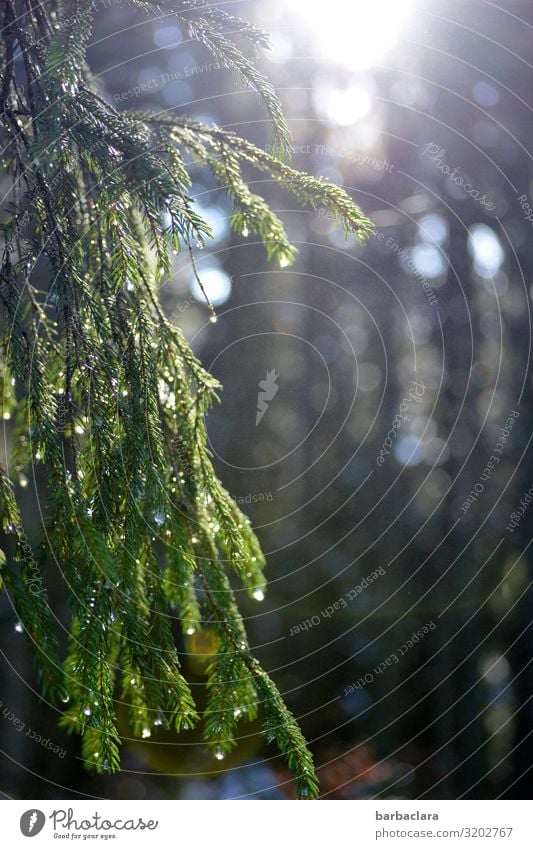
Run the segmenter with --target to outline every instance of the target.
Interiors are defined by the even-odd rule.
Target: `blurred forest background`
[[[201,168],[194,171],[193,195],[216,237],[197,257],[198,271],[217,309],[218,323],[211,324],[187,256],[179,256],[160,294],[165,308],[224,387],[220,404],[209,417],[211,447],[223,482],[251,518],[268,558],[265,600],[253,601],[238,593],[253,648],[278,685],[311,743],[325,798],[529,798],[533,709],[530,546],[533,509],[519,507],[533,480],[530,445],[533,428],[530,363],[533,248],[531,121],[533,6],[511,0],[502,8],[485,0],[351,3],[341,0],[244,0],[230,9],[272,33],[273,49],[258,60],[280,93],[294,138],[294,165],[344,186],[376,224],[376,234],[364,248],[345,238],[321,210],[298,210],[288,195],[255,173],[251,185],[281,213],[300,254],[290,270],[269,266],[261,244],[229,233],[229,204]],[[1,603],[1,705],[66,753],[58,756],[2,718],[3,794],[21,798],[293,798],[290,777],[253,727],[230,758],[214,762],[193,735],[126,743],[122,773],[103,778],[85,775],[77,742],[58,729],[56,713],[37,698],[33,663],[5,597]],[[119,109],[168,110],[231,128],[262,146],[270,144],[268,123],[257,99],[168,18],[150,21],[114,0],[101,0],[89,61],[107,99]],[[210,644],[196,636],[183,645],[183,664],[201,692]],[[39,512],[28,496],[28,534],[39,534]],[[256,423],[259,392],[265,392],[266,411]]]

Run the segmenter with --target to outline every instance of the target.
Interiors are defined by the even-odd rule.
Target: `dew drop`
[[[151,732],[150,728],[146,727],[142,729],[142,738],[145,739],[150,738],[151,736]]]
[[[24,630],[24,628],[21,622],[19,621],[15,624],[14,629],[17,633],[22,633]]]
[[[92,712],[91,708],[88,706],[84,708],[83,712],[85,716],[91,716]]]
[[[225,756],[224,753],[220,747],[218,747],[215,751],[214,755],[216,759],[220,761],[224,759]]]
[[[253,593],[253,598],[258,601],[260,602],[264,600],[264,592],[260,589],[255,589]]]

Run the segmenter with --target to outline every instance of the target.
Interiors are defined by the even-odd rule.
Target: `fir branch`
[[[243,81],[260,95],[271,121],[274,135],[274,146],[283,157],[290,154],[292,138],[285,119],[279,98],[272,85],[235,43],[235,37],[249,42],[256,48],[269,47],[269,40],[266,33],[237,17],[204,2],[190,2],[171,3],[166,6],[144,0],[129,0],[130,4],[142,9],[146,12],[166,15],[173,14],[184,27],[188,37],[194,38],[203,44],[224,68],[235,71]]]
[[[149,125],[166,130],[169,141],[194,151],[198,158],[227,178],[223,185],[232,192],[232,173],[220,168],[221,163],[242,161],[267,174],[297,198],[300,203],[309,205],[313,210],[324,206],[346,234],[353,233],[362,245],[373,234],[374,226],[344,190],[328,182],[296,170],[269,153],[232,132],[191,121],[185,118],[177,119],[170,116],[153,116],[143,113],[138,116]]]
[[[264,592],[264,558],[249,521],[217,479],[208,448],[204,416],[217,397],[218,384],[195,357],[183,335],[165,316],[158,298],[159,283],[171,272],[173,251],[190,251],[212,236],[190,196],[189,157],[208,168],[234,203],[230,224],[238,234],[256,233],[264,242],[268,257],[286,266],[296,258],[281,221],[247,183],[243,171],[251,165],[312,207],[325,206],[346,230],[364,241],[373,227],[343,190],[293,169],[276,157],[234,134],[187,119],[119,112],[102,100],[85,65],[95,5],[89,0],[37,3],[17,23],[13,1],[6,0],[0,43],[4,64],[0,81],[0,136],[5,152],[0,164],[13,189],[3,221],[0,279],[2,389],[11,474],[0,469],[0,512],[9,543],[0,559],[0,573],[22,627],[33,643],[44,690],[64,703],[63,726],[82,736],[82,753],[88,769],[101,773],[120,768],[117,704],[127,706],[133,734],[146,738],[160,725],[180,731],[194,726],[201,719],[180,662],[176,627],[187,637],[206,628],[216,631],[218,646],[209,669],[203,736],[218,758],[234,747],[237,724],[260,713],[267,733],[295,772],[301,797],[313,797],[318,793],[311,757],[294,717],[250,650],[228,575],[232,571],[251,596]],[[236,42],[264,47],[268,41],[261,31],[225,11],[191,0],[162,6],[145,0],[129,0],[148,14],[175,14],[182,25],[260,93],[273,120],[277,154],[287,149],[289,137],[277,95]],[[45,534],[36,546],[27,539],[17,498],[16,480],[28,482],[33,463],[40,463],[46,475]],[[61,569],[70,611],[68,651],[61,665],[57,622],[48,602],[46,582],[49,567]],[[14,77],[16,51],[22,54],[24,89]]]

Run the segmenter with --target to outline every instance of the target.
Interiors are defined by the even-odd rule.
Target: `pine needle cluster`
[[[97,3],[90,0],[4,0],[0,39],[0,164],[9,189],[2,213],[0,274],[2,411],[10,450],[5,468],[0,469],[1,516],[7,541],[0,565],[2,579],[22,627],[35,648],[44,696],[62,708],[61,724],[81,735],[84,763],[97,774],[120,769],[117,703],[127,704],[134,733],[147,738],[155,727],[188,729],[203,721],[206,743],[219,759],[235,745],[236,726],[260,712],[268,739],[275,743],[295,774],[300,797],[315,797],[318,791],[311,755],[297,724],[273,683],[251,652],[228,576],[233,571],[251,596],[264,590],[264,558],[250,524],[216,477],[207,445],[205,415],[219,388],[194,355],[180,330],[166,318],[157,296],[161,282],[171,275],[173,252],[193,252],[212,236],[190,196],[190,160],[206,167],[234,202],[231,224],[237,233],[259,235],[270,259],[285,267],[296,257],[280,220],[247,184],[241,171],[252,166],[277,181],[304,204],[326,207],[345,229],[364,240],[372,226],[343,190],[302,173],[235,134],[180,117],[114,110],[92,79],[86,60]],[[247,23],[200,0],[178,0],[165,8],[147,0],[128,0],[150,16],[174,14],[187,37],[196,38],[259,93],[272,120],[274,148],[282,153],[290,148],[290,136],[276,92],[247,56],[246,46],[267,47],[266,35]],[[209,666],[207,707],[200,717],[179,659],[179,628],[185,636],[210,628],[218,644]],[[19,505],[21,490],[37,471],[46,477],[42,541],[34,546],[27,538]],[[62,622],[48,600],[47,579],[52,569],[60,571],[71,611],[66,649]]]

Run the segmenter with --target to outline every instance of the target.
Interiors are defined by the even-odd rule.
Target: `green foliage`
[[[4,171],[12,183],[10,202],[3,215],[0,296],[3,314],[2,371],[4,418],[10,418],[11,457],[0,475],[3,529],[12,542],[0,566],[3,582],[23,627],[36,649],[45,692],[64,709],[62,725],[82,735],[82,752],[88,768],[101,772],[120,768],[116,702],[127,704],[134,733],[147,738],[155,726],[190,729],[200,718],[180,665],[176,628],[188,635],[206,628],[216,629],[218,646],[209,669],[209,699],[203,720],[207,745],[220,757],[233,747],[237,724],[262,712],[268,739],[274,741],[296,775],[300,796],[314,797],[318,791],[311,758],[299,729],[273,684],[251,653],[226,571],[233,570],[251,595],[264,587],[264,559],[249,522],[216,478],[207,447],[204,417],[219,388],[159,306],[158,285],[171,271],[171,251],[192,250],[211,235],[189,195],[188,157],[207,167],[235,202],[231,222],[237,233],[258,233],[270,258],[284,266],[296,256],[275,213],[247,187],[241,168],[253,166],[278,182],[305,204],[326,206],[347,231],[366,238],[372,226],[342,190],[299,172],[234,134],[185,119],[117,112],[97,93],[84,64],[89,39],[94,5],[87,0],[40,4],[16,23],[13,2],[7,0],[1,39],[0,124]],[[265,47],[264,34],[237,18],[199,2],[187,2],[173,9],[181,23],[259,92],[272,119],[280,155],[289,145],[288,131],[274,90],[236,45],[234,39]],[[13,487],[37,464],[47,473],[45,537],[40,546],[31,546],[24,533]],[[70,595],[69,645],[61,663],[56,619],[47,600],[46,569],[59,568]],[[15,50],[22,52],[26,78],[23,91],[14,75]],[[144,0],[130,2],[152,15],[170,12]]]

